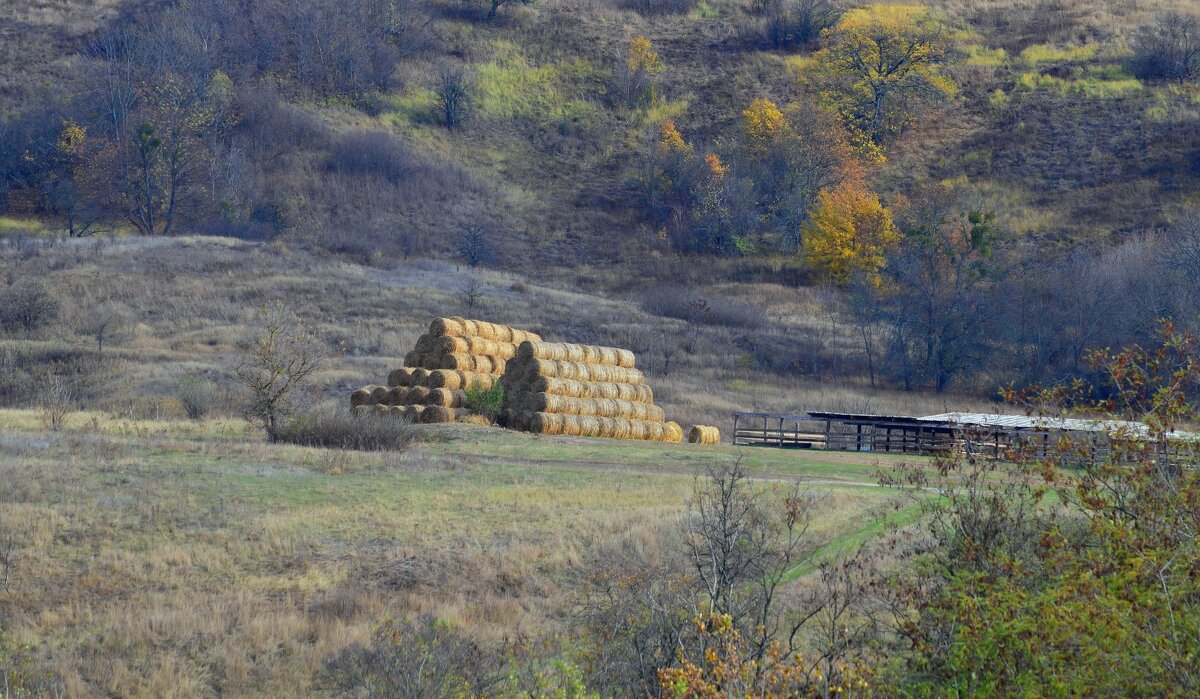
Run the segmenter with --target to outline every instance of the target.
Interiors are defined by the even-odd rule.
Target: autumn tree
[[[744,160],[739,162],[739,168],[752,184],[761,223],[776,236],[778,249],[793,253],[799,248],[801,230],[815,204],[820,191],[862,176],[863,168],[844,128],[831,112],[807,103],[792,104],[781,110],[768,100],[761,99],[755,101],[743,114]]]
[[[806,260],[836,282],[847,283],[856,275],[862,275],[874,286],[882,285],[881,272],[888,262],[888,253],[895,249],[901,237],[890,212],[873,193],[869,192],[861,182],[848,181],[820,193],[815,211],[803,230],[803,253]]]
[[[648,38],[639,35],[628,45],[623,63],[618,70],[619,87],[627,103],[632,106],[643,106],[652,104],[657,100],[656,79],[665,69],[660,60],[657,52]]]
[[[885,147],[895,140],[918,119],[920,105],[947,99],[956,95],[956,85],[943,71],[950,47],[947,33],[940,19],[923,5],[872,5],[847,11],[833,27],[823,32],[825,48],[815,54],[823,99],[840,114],[858,147],[874,157],[882,157]]]

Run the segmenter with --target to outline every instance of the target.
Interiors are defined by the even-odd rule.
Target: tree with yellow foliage
[[[787,121],[782,111],[770,100],[763,98],[757,98],[743,113],[743,126],[745,134],[747,148],[752,157],[764,154],[787,127]]]
[[[835,187],[821,191],[816,208],[803,230],[803,253],[807,261],[838,283],[844,283],[861,274],[874,286],[882,285],[881,271],[886,266],[888,253],[896,247],[901,237],[890,211],[859,181],[847,181]]]
[[[860,151],[881,160],[885,148],[917,120],[915,105],[949,99],[957,93],[955,83],[942,72],[950,47],[944,24],[930,9],[920,5],[881,4],[848,10],[833,27],[822,32],[826,47],[815,54],[823,99],[841,115]]]
[[[622,83],[621,87],[627,101],[634,106],[653,104],[657,98],[654,81],[665,69],[661,63],[657,52],[649,39],[643,36],[638,36],[628,45],[623,72],[619,76]]]

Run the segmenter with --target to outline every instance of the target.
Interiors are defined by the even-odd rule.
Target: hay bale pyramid
[[[452,422],[469,414],[465,406],[467,387],[490,389],[504,372],[508,360],[515,356],[518,343],[530,340],[541,341],[537,334],[502,325],[481,321],[452,317],[433,319],[427,332],[419,338],[414,349],[406,354],[403,367],[390,372],[386,386],[366,386],[355,391],[350,398],[352,409],[360,412],[366,410],[405,416],[416,422],[429,423]]]
[[[483,321],[454,317],[434,319],[399,368],[389,373],[387,386],[365,386],[350,396],[352,410],[400,415],[421,423],[453,422],[470,414],[466,406],[466,388],[489,389],[498,382],[505,390],[501,423],[509,428],[541,434],[604,437],[681,443],[684,434],[677,423],[666,421],[662,408],[654,404],[653,392],[637,368],[634,353],[624,349],[574,344],[545,342],[535,333]]]
[[[654,404],[652,390],[645,382],[645,377],[636,367],[633,353],[623,349],[575,344],[526,341],[519,345],[516,354],[508,363],[500,382],[504,389],[504,410],[502,418],[510,428],[541,434],[603,437],[670,442],[682,442],[682,431],[678,424],[665,421],[663,410]]]

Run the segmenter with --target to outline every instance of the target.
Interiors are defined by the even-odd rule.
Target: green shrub
[[[504,393],[503,387],[498,383],[486,389],[476,382],[465,388],[465,407],[481,415],[494,422],[499,416],[503,405]]]

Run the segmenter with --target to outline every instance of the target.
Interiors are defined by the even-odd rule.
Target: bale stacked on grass
[[[514,357],[508,360],[506,370],[500,382],[504,389],[504,418],[510,427],[542,434],[610,437],[614,438],[677,442],[682,441],[682,430],[674,423],[665,423],[662,409],[653,403],[653,392],[645,383],[645,377],[636,367],[633,353],[623,349],[573,344],[526,341],[520,344]]]
[[[433,319],[427,332],[419,338],[413,350],[405,355],[405,366],[389,373],[387,387],[367,386],[354,391],[350,398],[352,409],[368,408],[395,415],[402,415],[419,422],[450,422],[470,412],[465,409],[467,389],[475,387],[485,390],[491,389],[504,373],[507,362],[516,355],[518,344],[527,341],[541,341],[540,336],[530,332],[489,322],[452,317]]]
[[[711,445],[720,443],[720,434],[718,428],[714,426],[694,425],[690,430],[688,434],[688,442],[700,444]]]

